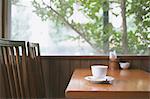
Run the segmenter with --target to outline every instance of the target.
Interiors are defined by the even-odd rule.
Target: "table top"
[[[85,98],[85,96],[88,97],[96,97],[97,95],[99,96],[103,96],[106,94],[107,97],[109,92],[113,96],[112,92],[113,93],[116,93],[114,94],[115,96],[118,92],[119,95],[122,95],[120,93],[127,93],[128,95],[132,93],[136,94],[137,95],[141,96],[139,93],[142,93],[142,96],[145,96],[145,95],[148,97],[144,99],[148,99],[150,95],[150,73],[146,72],[142,70],[108,70],[107,75],[115,78],[112,84],[95,84],[88,81],[83,78],[91,75],[91,70],[89,69],[76,69],[74,72],[70,81],[65,92],[66,96],[66,97],[70,97],[72,98],[77,97],[81,97]],[[102,92],[103,94],[103,95],[101,94]],[[124,96],[126,95],[122,94]]]

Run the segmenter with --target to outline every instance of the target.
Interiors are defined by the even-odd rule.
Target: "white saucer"
[[[84,78],[84,79],[93,83],[98,83],[111,84],[113,82],[114,78],[111,76],[107,76],[103,78],[96,78],[92,76],[87,76],[85,77]]]

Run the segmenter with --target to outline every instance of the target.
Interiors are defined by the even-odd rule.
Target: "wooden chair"
[[[34,92],[31,97],[36,98],[44,98],[46,97],[45,88],[45,83],[43,73],[42,65],[40,55],[40,48],[38,43],[35,43],[27,42],[28,53],[29,59],[29,66],[31,67],[29,67],[31,71],[30,72],[30,76],[31,74],[30,78],[31,84],[30,82],[31,92]]]
[[[0,90],[1,90],[0,93],[1,93],[0,98],[29,98],[30,96],[30,92],[29,88],[28,77],[26,61],[26,51],[25,42],[23,41],[12,41],[8,40],[0,39],[0,84],[1,82],[0,87],[1,87]]]

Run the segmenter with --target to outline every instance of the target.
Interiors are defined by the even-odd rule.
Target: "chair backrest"
[[[42,66],[40,55],[40,50],[39,43],[35,43],[27,42],[28,53],[29,59],[29,67],[31,71],[28,71],[31,73],[30,80],[31,82],[30,83],[31,91],[34,92],[31,97],[36,98],[44,98],[46,97],[45,88],[45,84],[43,71]]]
[[[26,61],[26,51],[25,42],[23,41],[15,41],[0,39],[0,62],[1,78],[1,82],[3,82],[3,86],[1,86],[4,92],[2,93],[5,93],[6,97],[4,97],[4,98],[8,97],[9,98],[26,98],[30,97],[28,78],[27,68]],[[1,96],[3,97],[3,95]]]

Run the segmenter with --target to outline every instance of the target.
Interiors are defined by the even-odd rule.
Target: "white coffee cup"
[[[93,77],[98,78],[104,78],[106,76],[107,72],[107,70],[108,66],[100,65],[92,65],[91,68],[91,70]]]

